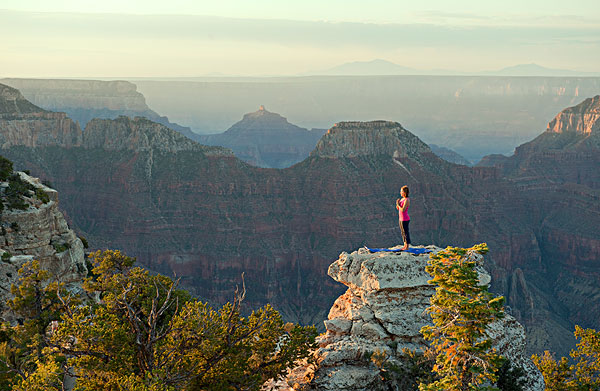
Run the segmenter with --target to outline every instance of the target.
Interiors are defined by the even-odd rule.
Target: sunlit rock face
[[[65,283],[72,289],[77,289],[87,275],[87,269],[84,257],[83,244],[74,231],[70,229],[58,206],[58,195],[57,191],[46,186],[37,179],[22,172],[18,172],[22,180],[48,195],[48,202],[44,203],[32,194],[26,195],[23,199],[27,206],[26,210],[9,209],[6,205],[1,215],[0,253],[5,254],[0,263],[0,316],[3,320],[14,321],[14,316],[6,305],[6,300],[11,297],[10,288],[18,279],[18,271],[23,264],[32,260],[39,261],[41,268],[50,272],[53,278]],[[3,196],[8,186],[8,182],[0,182],[0,191]]]
[[[565,320],[586,327],[598,329],[600,316],[600,301],[595,287],[600,286],[600,238],[597,228],[600,224],[600,96],[595,96],[562,111],[548,124],[547,130],[533,140],[518,147],[513,156],[500,159],[491,158],[487,161],[502,171],[503,175],[513,183],[527,204],[531,205],[531,215],[536,227],[536,239],[540,253],[540,264],[532,263],[513,270],[508,287],[509,304],[529,332],[530,343],[537,345],[552,344],[564,355],[568,352],[566,341],[572,341],[573,326],[566,327]],[[551,312],[562,313],[561,317],[541,322]],[[557,334],[559,327],[564,330]]]
[[[572,132],[584,135],[590,135],[594,132],[600,132],[600,95],[588,99],[576,106],[565,109],[554,118],[548,125],[547,132],[558,133],[563,133]]]
[[[372,352],[385,352],[391,364],[403,365],[403,349],[422,351],[427,345],[420,332],[421,327],[432,323],[426,310],[436,287],[427,283],[432,278],[425,270],[430,254],[391,253],[387,252],[371,253],[366,249],[360,249],[349,254],[344,252],[329,266],[328,275],[347,287],[347,291],[335,301],[325,322],[326,333],[319,337],[319,349],[315,352],[316,366],[301,366],[293,369],[287,379],[271,384],[271,389],[284,390],[298,389],[311,390],[380,390],[395,389],[382,380],[378,369],[371,361],[369,357]],[[488,326],[488,334],[498,352],[526,372],[526,390],[544,390],[543,378],[526,353],[525,330],[511,315],[506,316]],[[488,285],[492,279],[490,275],[482,266],[484,257],[472,252],[469,256],[476,261],[480,284]],[[434,252],[442,250],[434,246],[426,246]]]

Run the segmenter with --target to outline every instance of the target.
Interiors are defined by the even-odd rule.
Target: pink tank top
[[[399,208],[399,220],[402,221],[408,221],[410,220],[410,216],[408,214],[408,206],[407,208],[403,213]],[[405,199],[401,199],[399,205],[400,203],[400,208],[404,207]]]

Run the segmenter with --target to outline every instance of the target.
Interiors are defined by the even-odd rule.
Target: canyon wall
[[[342,249],[400,244],[395,203],[400,186],[408,184],[411,190],[411,235],[415,243],[465,246],[487,241],[491,249],[487,265],[493,278],[492,290],[505,295],[514,314],[526,327],[531,352],[549,348],[564,355],[572,345],[573,324],[599,328],[597,321],[566,301],[577,296],[576,279],[567,280],[572,269],[584,274],[586,262],[598,259],[597,247],[598,205],[593,191],[577,187],[566,216],[573,210],[587,222],[575,229],[571,225],[556,225],[560,220],[546,219],[555,199],[535,198],[520,190],[529,185],[532,189],[544,182],[531,175],[521,178],[506,176],[504,167],[468,167],[451,164],[435,156],[423,142],[399,124],[387,121],[338,123],[321,139],[310,157],[290,168],[279,170],[252,167],[236,158],[225,148],[199,146],[165,127],[140,118],[90,121],[80,144],[68,146],[30,144],[10,144],[1,151],[18,165],[49,181],[61,192],[62,205],[73,227],[88,239],[93,248],[118,248],[137,258],[140,263],[154,271],[182,276],[182,285],[199,297],[218,304],[229,300],[244,271],[249,308],[270,302],[290,320],[320,324],[342,288],[325,275],[327,265]],[[595,303],[594,277],[589,277],[584,302]],[[28,131],[41,140],[51,127],[34,125]],[[7,134],[13,120],[0,121],[0,135]],[[574,242],[550,242],[551,238],[561,237],[567,231]],[[536,172],[547,172],[541,165]]]

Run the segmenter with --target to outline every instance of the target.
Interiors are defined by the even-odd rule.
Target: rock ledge
[[[315,353],[317,368],[299,367],[291,371],[286,380],[272,385],[272,389],[286,390],[290,387],[312,390],[387,390],[380,378],[378,369],[365,357],[376,350],[389,354],[391,362],[401,361],[402,349],[421,350],[427,346],[420,333],[420,328],[432,322],[426,311],[435,288],[427,282],[431,278],[425,270],[430,254],[392,253],[388,252],[372,253],[364,248],[349,254],[344,252],[329,267],[328,274],[335,280],[347,286],[348,290],[335,301],[325,322],[326,332],[318,338],[319,348]],[[489,333],[495,347],[515,365],[523,368],[527,375],[527,390],[544,390],[543,377],[525,354],[525,329],[509,314],[489,327]],[[478,266],[480,284],[489,284],[492,279],[482,266]],[[478,263],[482,265],[483,257],[478,254],[472,254]],[[435,252],[442,250],[434,246],[425,246]]]

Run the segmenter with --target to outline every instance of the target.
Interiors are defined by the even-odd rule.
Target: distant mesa
[[[313,71],[306,73],[309,75],[339,75],[353,76],[394,75],[413,75],[424,74],[425,72],[419,70],[404,66],[382,59],[376,59],[371,61],[358,61],[341,64],[332,68],[318,71]]]
[[[397,75],[452,75],[456,76],[467,75],[496,76],[515,76],[519,77],[523,76],[538,77],[573,77],[584,76],[582,77],[600,76],[600,72],[587,72],[564,69],[554,69],[545,67],[534,63],[526,64],[519,64],[492,71],[459,71],[447,69],[417,69],[400,65],[393,62],[381,59],[376,59],[369,61],[357,61],[345,63],[328,69],[308,72],[306,75],[350,76],[374,76]]]
[[[369,155],[387,155],[392,156],[396,155],[409,156],[418,159],[423,152],[431,152],[430,148],[423,142],[396,122],[382,120],[366,122],[353,121],[336,123],[321,139],[310,156],[329,157],[353,157]]]
[[[546,77],[550,76],[565,77],[588,76],[599,76],[600,73],[596,72],[585,72],[562,69],[554,69],[545,67],[534,63],[528,64],[520,64],[503,68],[495,71],[481,72],[482,75],[514,76],[541,76]]]
[[[40,112],[44,112],[44,110],[25,99],[19,90],[0,83],[0,115],[16,115]]]
[[[145,117],[155,122],[160,123],[193,139],[195,134],[189,128],[170,122],[168,118],[160,115],[148,107],[144,96],[138,91],[136,85],[127,81],[73,80],[51,79],[23,79],[9,78],[0,80],[0,82],[18,89],[26,99],[38,106],[51,111],[65,112],[72,119],[78,122],[83,129],[93,118],[114,119],[122,115],[130,117]]]

